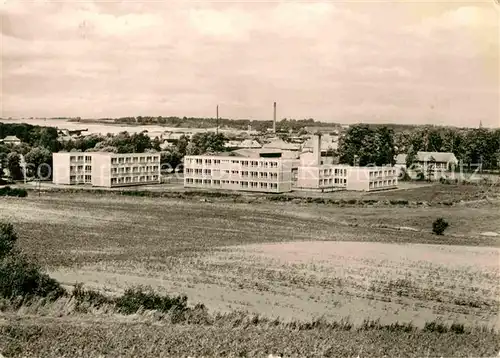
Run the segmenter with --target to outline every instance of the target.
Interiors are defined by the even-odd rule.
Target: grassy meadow
[[[129,319],[113,313],[59,314],[57,308],[41,314],[18,311],[0,314],[0,347],[7,346],[12,357],[30,351],[35,356],[94,356],[107,353],[111,356],[159,355],[160,351],[169,356],[260,356],[271,353],[292,356],[475,356],[493,355],[499,351],[500,266],[500,236],[485,235],[500,229],[500,205],[495,201],[460,203],[450,206],[421,206],[341,207],[323,204],[262,201],[258,203],[235,202],[228,199],[213,200],[136,197],[101,194],[47,192],[39,196],[31,195],[26,198],[0,198],[0,219],[13,222],[20,237],[20,247],[39,262],[52,276],[68,287],[78,282],[108,295],[118,295],[131,286],[148,285],[158,292],[187,295],[191,304],[203,303],[211,313],[230,315],[237,312],[283,322],[279,325],[263,324],[175,325],[144,315]],[[316,320],[335,322],[347,320],[358,328],[366,320],[373,320],[383,325],[412,322],[413,331],[374,329],[360,331],[319,327],[299,331],[286,324]],[[458,323],[473,328],[467,333],[425,331],[426,323],[435,320],[444,324]],[[420,199],[438,191],[438,198],[458,197],[460,191],[453,186],[440,185],[435,187],[423,186]],[[431,234],[432,223],[439,216],[451,224],[443,237]],[[368,194],[399,199],[405,195],[404,191]],[[464,200],[478,196],[477,188],[464,190]],[[419,197],[415,189],[408,189],[412,198]],[[111,337],[124,337],[118,343]]]

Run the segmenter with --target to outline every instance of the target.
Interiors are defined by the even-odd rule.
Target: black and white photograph
[[[499,0],[4,0],[0,1],[0,358],[263,357],[403,358],[500,357],[500,4]]]

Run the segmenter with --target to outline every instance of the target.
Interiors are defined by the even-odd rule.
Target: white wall
[[[62,152],[64,153],[53,153],[53,166],[52,168],[53,172],[52,176],[53,180],[52,180],[54,184],[69,185],[70,183],[70,153]]]
[[[100,187],[111,187],[111,159],[112,153],[92,153],[92,185]]]
[[[298,168],[297,187],[300,188],[306,188],[319,189],[319,166],[301,166]]]
[[[350,167],[347,171],[347,190],[360,191],[369,191],[369,172],[366,168],[360,167]]]

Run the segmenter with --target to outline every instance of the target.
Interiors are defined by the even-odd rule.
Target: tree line
[[[361,124],[350,127],[340,138],[338,151],[339,163],[364,166],[369,164],[382,165],[390,164],[394,165],[396,154],[407,154],[407,161],[411,162],[418,151],[435,152],[450,152],[469,169],[480,165],[482,169],[495,170],[500,169],[500,129],[472,128],[460,128],[425,126],[406,129],[396,132],[388,126],[373,126]]]
[[[104,135],[94,134],[62,142],[58,140],[58,132],[56,128],[35,126],[27,124],[10,124],[0,123],[0,138],[10,135],[15,135],[23,142],[19,145],[0,144],[0,178],[5,175],[4,170],[6,168],[12,180],[20,180],[24,178],[24,171],[21,158],[28,164],[26,176],[31,177],[50,177],[50,167],[52,167],[52,153],[60,151],[73,152],[85,152],[100,151],[118,153],[129,153],[160,152],[162,164],[166,164],[176,169],[182,162],[182,158],[187,154],[194,155],[210,152],[219,152],[224,151],[227,138],[222,134],[210,133],[196,133],[190,140],[187,136],[183,136],[178,140],[174,141],[170,147],[162,150],[161,146],[162,142],[158,137],[151,138],[144,132],[131,134],[127,132],[122,132],[115,135],[111,134]]]
[[[370,164],[379,165],[394,164],[396,154],[407,154],[407,158],[410,162],[418,151],[452,152],[468,168],[480,165],[483,170],[498,170],[500,166],[500,129],[477,128],[473,129],[427,126],[415,127],[401,127],[395,128],[390,126],[358,124],[351,127],[340,136],[338,149],[335,154],[341,163],[345,164],[365,166]],[[21,145],[13,146],[0,143],[0,176],[4,176],[3,170],[7,169],[13,179],[17,180],[24,178],[21,163],[21,154],[30,166],[27,174],[32,177],[45,172],[47,168],[41,168],[42,173],[36,172],[43,163],[52,166],[52,153],[59,151],[106,151],[118,153],[138,153],[150,151],[161,153],[161,162],[175,168],[182,164],[182,160],[185,155],[194,155],[221,152],[225,151],[226,137],[221,133],[208,132],[195,134],[190,138],[183,136],[173,142],[168,148],[162,149],[160,137],[150,138],[146,131],[132,134],[125,132],[114,135],[110,134],[104,135],[94,134],[63,142],[58,141],[58,132],[56,128],[36,126],[28,124],[12,124],[0,123],[0,138],[10,135],[15,135],[22,141]]]

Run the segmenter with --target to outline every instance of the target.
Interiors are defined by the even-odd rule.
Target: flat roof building
[[[118,187],[122,186],[154,184],[160,183],[160,153],[126,153],[120,154],[108,152],[59,152],[53,154],[53,183],[66,185],[85,184],[100,187]]]
[[[209,155],[187,156],[184,159],[184,187],[215,189],[237,190],[246,191],[277,193],[290,192],[292,187],[292,161],[289,159],[282,158],[280,152],[252,151],[246,156],[238,155],[236,152],[224,153],[217,155]]]
[[[342,189],[357,191],[370,191],[396,188],[398,183],[398,171],[393,166],[381,167],[361,167],[338,164],[328,164],[321,155],[321,135],[315,135],[312,139],[312,152],[302,153],[300,160],[300,164],[298,168],[296,188],[301,189],[305,189],[327,191]]]

